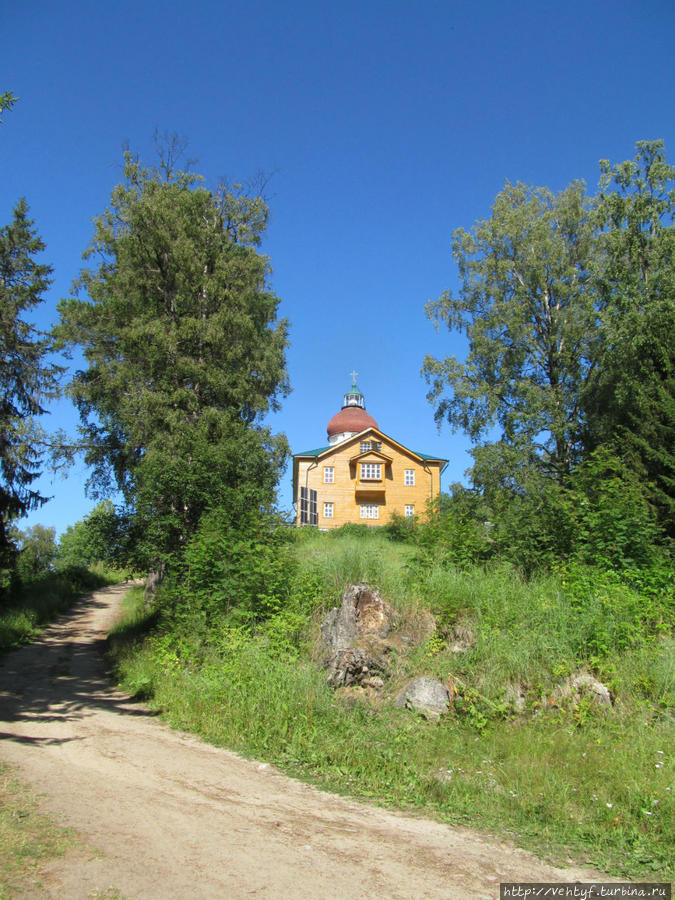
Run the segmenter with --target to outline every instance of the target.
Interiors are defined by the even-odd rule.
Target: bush
[[[193,615],[197,612],[207,623],[225,616],[233,621],[253,623],[266,619],[281,609],[289,596],[296,566],[291,551],[293,531],[277,516],[260,512],[253,513],[245,520],[234,525],[228,512],[222,509],[216,509],[204,514],[195,535],[188,544],[183,559],[162,594],[162,605],[174,615]]]

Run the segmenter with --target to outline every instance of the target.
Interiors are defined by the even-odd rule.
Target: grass
[[[33,888],[39,888],[39,864],[44,860],[62,856],[68,848],[77,843],[73,832],[56,824],[50,817],[40,812],[37,798],[17,779],[8,765],[0,762],[0,899],[4,900],[23,890],[29,885]]]
[[[222,619],[205,632],[186,619],[167,622],[142,610],[140,592],[128,595],[131,607],[110,644],[117,671],[126,688],[146,698],[175,726],[198,733],[211,742],[271,761],[289,772],[335,790],[501,834],[563,865],[571,857],[622,878],[663,881],[673,872],[672,732],[673,646],[666,623],[667,597],[655,604],[606,573],[571,571],[526,581],[510,568],[458,570],[441,566],[418,566],[411,546],[393,543],[380,533],[325,535],[314,532],[301,535],[295,548],[298,568],[293,592],[277,616],[251,630]],[[312,660],[319,621],[350,580],[377,583],[410,634],[422,612],[435,615],[436,631],[409,654],[392,660],[390,689],[376,699],[328,689],[324,671]],[[416,674],[433,674],[461,685],[454,709],[434,723],[391,705],[396,684]],[[591,671],[611,686],[614,708],[602,712],[586,698],[550,703],[554,685],[579,668]],[[474,646],[462,653],[452,653],[453,629],[460,625],[473,636]],[[516,685],[526,698],[526,709],[519,715],[504,695],[507,684]]]

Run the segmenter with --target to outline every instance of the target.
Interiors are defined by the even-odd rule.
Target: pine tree
[[[0,230],[0,566],[6,566],[13,549],[8,533],[10,522],[44,503],[45,499],[32,485],[39,473],[45,449],[45,435],[37,420],[45,411],[45,403],[55,396],[60,368],[48,359],[52,344],[51,339],[25,318],[25,314],[40,304],[51,283],[51,267],[36,261],[36,256],[44,250],[44,244],[33,227],[26,201],[21,199],[15,208],[12,222]]]

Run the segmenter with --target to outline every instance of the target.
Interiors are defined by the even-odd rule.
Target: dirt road
[[[126,898],[311,898],[315,900],[365,898],[458,900],[499,897],[499,881],[556,881],[595,880],[591,872],[552,869],[526,853],[461,829],[368,807],[317,790],[279,774],[273,767],[241,758],[171,729],[108,684],[103,663],[104,640],[126,587],[116,586],[95,593],[46,632],[41,641],[0,660],[0,758],[18,766],[21,777],[46,797],[45,804],[58,821],[76,828],[84,847],[42,867],[40,888],[23,896],[88,899],[113,888]]]

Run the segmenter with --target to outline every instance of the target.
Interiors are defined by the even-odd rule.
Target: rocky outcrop
[[[380,689],[385,683],[378,675],[384,670],[384,658],[390,649],[385,640],[392,626],[393,614],[377,590],[361,583],[348,586],[344,591],[340,607],[333,608],[326,616],[321,626],[322,641],[328,652],[326,664],[329,671],[328,682],[334,687],[360,685]]]
[[[353,584],[345,589],[340,607],[332,609],[326,616],[321,626],[321,633],[324,644],[333,652],[350,648],[360,639],[369,637],[384,638],[391,628],[391,611],[382,599],[379,591],[364,584]]]
[[[328,683],[334,687],[339,687],[359,684],[365,687],[382,687],[384,683],[382,679],[376,676],[377,672],[381,671],[381,664],[366,651],[360,648],[349,648],[343,650],[339,650],[331,656],[329,663],[329,670]]]
[[[450,701],[450,692],[446,686],[439,681],[428,676],[421,676],[410,681],[397,696],[394,703],[395,706],[416,710],[426,717],[431,718],[438,718],[449,709]]]

